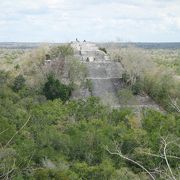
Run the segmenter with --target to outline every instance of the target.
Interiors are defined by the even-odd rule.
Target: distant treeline
[[[180,47],[180,42],[172,42],[168,43],[129,43],[131,44],[141,48],[148,49],[179,49]]]
[[[42,43],[34,43],[28,42],[30,43],[26,42],[0,42],[0,48],[7,49],[34,49],[39,47],[45,44],[54,45],[61,45],[64,43],[44,43],[46,42]]]
[[[174,42],[160,43],[152,42],[154,43],[146,42],[148,43],[136,42],[123,42],[115,43],[111,42],[113,43],[98,43],[102,46],[106,47],[106,48],[110,46],[119,47],[123,47],[134,46],[139,48],[148,49],[180,49],[180,42]]]
[[[132,42],[121,42],[117,43],[111,42],[113,43],[96,43],[104,47],[112,46],[119,47],[128,47],[130,45],[145,49],[180,49],[180,42],[172,42],[158,43],[154,42],[152,43],[146,42],[148,43]],[[0,42],[0,48],[15,49],[33,49],[47,43],[37,43],[19,42]],[[49,43],[47,44],[54,45],[61,45],[64,43]]]

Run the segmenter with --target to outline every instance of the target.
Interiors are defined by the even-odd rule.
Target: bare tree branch
[[[139,163],[125,156],[124,156],[118,149],[117,152],[112,152],[107,148],[105,149],[112,155],[117,155],[124,159],[129,161],[137,165],[149,174],[150,177],[154,180],[155,180],[154,176],[142,165]]]
[[[164,145],[164,150],[163,148],[164,153],[164,157],[167,165],[170,173],[172,177],[172,179],[176,180],[176,179],[173,174],[172,170],[170,166],[167,158],[166,151],[167,146],[169,143],[168,144],[164,138],[162,138]]]
[[[5,129],[4,131],[0,132],[0,135],[7,131],[9,128]]]
[[[31,117],[30,115],[28,119],[25,123],[24,123],[22,127],[17,131],[16,132],[10,139],[6,144],[4,147],[5,149],[7,147],[17,134],[26,126],[29,121]]]
[[[141,151],[141,153],[151,156],[152,156],[165,159],[164,155],[159,155],[147,152]],[[171,155],[165,155],[169,158],[179,159],[180,161],[180,157],[175,156]]]
[[[172,103],[170,103],[173,108],[178,112],[180,113],[180,107],[178,105],[176,100],[173,100],[169,95],[169,98],[171,102]]]

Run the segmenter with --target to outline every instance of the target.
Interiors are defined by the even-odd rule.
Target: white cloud
[[[41,41],[45,40],[54,41],[65,41],[73,39],[77,36],[78,38],[100,41],[116,40],[118,36],[122,39],[128,39],[134,41],[180,41],[180,36],[178,31],[180,30],[180,0],[158,0],[160,1],[152,0],[73,0],[15,0],[1,0],[0,11],[0,34],[1,32],[0,41]]]

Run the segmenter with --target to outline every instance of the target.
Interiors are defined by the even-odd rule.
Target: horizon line
[[[85,42],[100,43],[180,43],[180,41],[121,41],[123,42],[119,41],[87,41]],[[25,43],[44,44],[42,43],[56,44],[69,43],[74,42],[76,41],[67,41],[59,42],[43,41],[0,41],[0,45],[2,43]],[[82,42],[84,41],[79,41]]]

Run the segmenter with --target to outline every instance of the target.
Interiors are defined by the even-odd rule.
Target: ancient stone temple
[[[100,61],[109,60],[109,59],[106,53],[100,50],[99,49],[96,44],[90,42],[86,42],[85,40],[82,42],[76,41],[71,43],[71,45],[75,51],[76,56],[77,56],[83,61],[92,62],[96,61]]]
[[[98,46],[96,44],[89,42],[79,42],[75,41],[77,42],[72,42],[71,45],[73,48],[75,52],[75,56],[83,62],[81,63],[85,63],[86,66],[88,71],[88,75],[87,79],[91,81],[93,86],[91,94],[94,96],[100,97],[102,101],[106,104],[110,104],[113,106],[118,105],[117,91],[121,88],[122,84],[121,77],[122,77],[123,69],[120,63],[118,62],[111,61],[109,56],[103,51],[99,50]]]
[[[98,97],[99,97],[104,104],[109,105],[114,108],[125,107],[130,107],[135,109],[139,111],[140,108],[148,108],[146,107],[155,108],[157,111],[159,108],[149,97],[139,96],[134,97],[135,99],[134,104],[124,104],[120,98],[119,97],[119,90],[125,89],[124,88],[124,83],[123,85],[122,75],[124,71],[122,64],[118,62],[111,60],[109,56],[103,51],[99,50],[98,46],[96,44],[84,41],[82,42],[77,41],[70,44],[74,48],[75,54],[81,61],[83,63],[86,65],[88,72],[87,80],[91,82],[93,87],[92,88],[92,92],[90,93],[85,89],[78,94],[74,94],[74,97],[80,98],[87,97],[91,95]]]

